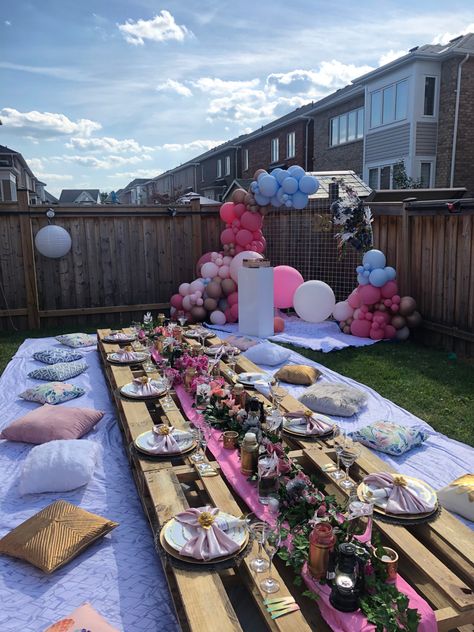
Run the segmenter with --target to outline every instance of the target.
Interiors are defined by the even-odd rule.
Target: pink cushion
[[[91,430],[94,425],[103,417],[103,412],[85,408],[58,406],[45,404],[14,421],[0,433],[0,438],[9,440],[40,444],[54,440],[63,439],[78,439]]]
[[[116,628],[111,626],[90,604],[87,603],[78,608],[64,618],[48,627],[44,632],[72,632],[86,630],[93,632],[121,632]]]

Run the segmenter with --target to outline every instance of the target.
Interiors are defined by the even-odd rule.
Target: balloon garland
[[[257,170],[248,191],[237,189],[233,192],[231,201],[223,204],[220,209],[220,217],[225,224],[220,236],[222,250],[203,254],[198,261],[196,267],[197,278],[190,283],[182,283],[177,292],[170,299],[172,317],[181,312],[191,322],[201,322],[209,319],[214,325],[238,321],[238,270],[243,264],[243,259],[260,259],[266,248],[266,242],[262,231],[264,217],[269,210],[269,206],[302,209],[308,204],[308,196],[318,191],[319,185],[317,178],[305,172],[301,167],[294,165],[287,170],[276,168],[270,173],[262,169]],[[282,306],[290,301],[289,295],[292,288],[294,294],[298,285],[304,280],[298,273],[291,281],[291,288],[281,295]],[[293,268],[280,272],[290,276]]]

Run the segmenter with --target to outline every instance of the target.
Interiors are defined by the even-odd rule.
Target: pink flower
[[[278,462],[278,470],[280,474],[286,474],[290,472],[291,470],[291,466],[290,462],[279,457]]]
[[[325,503],[321,504],[319,508],[317,509],[316,514],[317,517],[322,517],[326,515],[327,513],[327,508],[325,504],[323,504]]]
[[[142,328],[138,333],[138,338],[142,340],[146,338],[146,334],[144,330]]]

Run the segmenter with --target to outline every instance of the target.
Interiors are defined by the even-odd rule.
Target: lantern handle
[[[53,209],[51,208],[50,208],[46,211],[46,215],[48,219],[48,224],[50,224],[52,223],[52,219],[55,217],[55,213]]]

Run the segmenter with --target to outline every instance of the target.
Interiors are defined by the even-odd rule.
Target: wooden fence
[[[217,249],[222,226],[216,206],[199,206],[177,207],[175,216],[165,207],[150,206],[134,207],[111,206],[77,207],[55,207],[55,222],[68,230],[72,238],[72,251],[60,260],[43,258],[34,248],[33,236],[47,221],[44,207],[26,206],[22,195],[17,204],[0,204],[0,329],[21,329],[67,325],[80,327],[100,323],[104,325],[128,324],[148,310],[166,310],[170,297],[181,283],[195,278],[195,265],[200,254]],[[464,201],[460,213],[451,214],[442,203],[373,203],[375,246],[386,252],[388,263],[398,269],[402,293],[414,295],[424,318],[429,340],[464,354],[474,354],[474,206],[471,201]],[[319,200],[302,211],[276,210],[265,217],[264,231],[268,242],[267,255],[274,264],[292,265],[301,271],[305,279],[319,278],[331,284],[339,300],[345,298],[355,284],[354,268],[361,259],[355,251],[349,252],[343,261],[338,261],[334,230],[330,224],[327,200]]]

